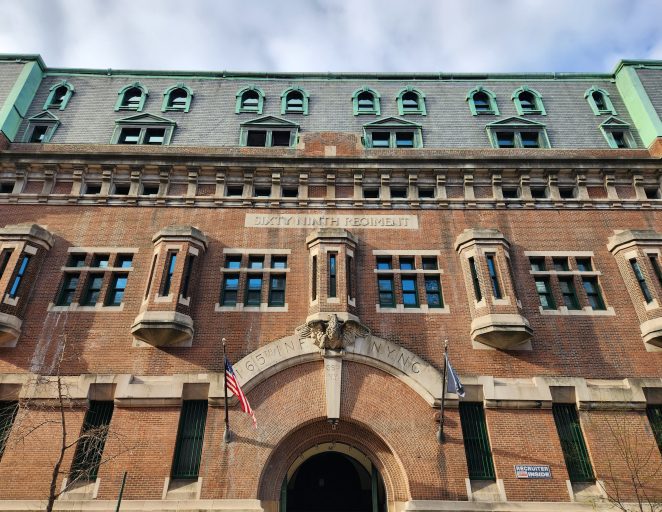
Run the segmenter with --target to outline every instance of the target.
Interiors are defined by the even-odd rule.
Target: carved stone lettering
[[[414,215],[330,215],[322,214],[318,215],[304,214],[246,214],[245,221],[245,227],[271,228],[316,228],[333,227],[369,229],[418,229],[418,217]]]

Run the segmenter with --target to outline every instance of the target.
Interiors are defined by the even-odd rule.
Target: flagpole
[[[444,426],[444,410],[446,389],[447,373],[447,369],[448,363],[447,359],[448,341],[446,338],[444,341],[444,361],[442,381],[442,392],[440,408],[440,417],[439,428],[437,434],[437,438],[440,444],[444,442],[444,434],[443,430]]]
[[[229,423],[228,395],[227,376],[226,366],[227,362],[226,353],[226,339],[222,337],[223,357],[223,364],[224,386],[224,398],[225,420],[225,430],[223,439],[225,443],[229,443],[231,439],[231,433]]]

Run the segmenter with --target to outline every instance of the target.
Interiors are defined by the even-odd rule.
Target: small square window
[[[559,187],[559,194],[562,199],[571,199],[575,198],[575,187]]]
[[[263,130],[249,130],[247,134],[247,138],[246,145],[250,147],[265,147],[267,139],[267,132]]]
[[[591,271],[593,270],[592,265],[591,258],[576,258],[576,260],[577,270],[582,271]]]
[[[9,194],[13,192],[14,184],[10,182],[3,182],[1,183],[0,184],[0,194]]]
[[[532,198],[537,199],[544,199],[548,197],[547,191],[547,187],[531,187],[530,189]]]
[[[378,199],[379,197],[379,189],[377,188],[364,188],[363,191],[363,195],[365,199]]]
[[[86,254],[82,253],[74,253],[70,254],[69,259],[67,265],[69,267],[83,267],[85,266]]]
[[[165,141],[165,128],[148,128],[145,133],[144,144],[151,145],[163,145]]]
[[[225,262],[225,268],[232,269],[239,269],[241,266],[241,255],[230,255],[226,257]]]
[[[269,186],[257,187],[256,185],[254,193],[255,197],[270,197],[271,193],[271,187]]]
[[[414,148],[414,133],[408,132],[396,132],[395,136],[396,148]]]
[[[230,197],[241,197],[243,193],[243,185],[228,185],[227,188],[227,196]]]
[[[120,135],[118,140],[118,144],[138,144],[140,136],[141,130],[140,128],[121,128]]]
[[[659,187],[646,187],[644,188],[645,194],[647,199],[660,199],[660,191]]]
[[[569,271],[568,258],[566,257],[558,257],[552,259],[553,265],[555,271]]]
[[[86,184],[85,189],[85,194],[88,195],[96,195],[100,194],[101,190],[101,184],[97,184],[89,183],[91,184]]]
[[[298,196],[298,187],[283,187],[282,192],[282,197],[285,198],[297,198]]]
[[[412,257],[400,257],[399,261],[401,270],[414,270],[415,268],[414,258]]]
[[[289,147],[290,143],[291,135],[289,131],[272,131],[272,146],[277,147]]]
[[[249,259],[248,264],[248,268],[251,269],[263,269],[264,267],[264,256],[250,256]]]
[[[133,255],[129,254],[118,254],[115,263],[115,267],[124,268],[131,268],[132,266]]]
[[[515,136],[514,132],[496,132],[497,144],[499,148],[515,148]]]
[[[143,184],[142,191],[142,195],[157,195],[159,191],[159,185],[155,184]]]
[[[101,268],[105,268],[109,266],[109,262],[110,256],[107,254],[95,254],[92,260],[91,267]]]
[[[130,190],[130,185],[128,184],[115,184],[114,187],[114,192],[113,190],[114,195],[128,195]]]
[[[539,136],[538,132],[521,132],[520,134],[523,148],[540,148]]]
[[[283,269],[287,268],[287,257],[285,256],[272,256],[271,261],[271,268],[279,269]]]
[[[30,136],[29,142],[34,143],[42,143],[45,141],[49,126],[45,125],[35,125]]]
[[[504,199],[518,199],[520,195],[519,192],[519,188],[517,187],[506,187],[502,189],[502,192]]]
[[[437,258],[435,257],[423,257],[422,260],[422,266],[423,270],[436,270],[438,269],[438,265]]]
[[[418,197],[421,199],[433,199],[434,197],[434,188],[430,187],[419,187],[418,192]]]
[[[546,270],[545,261],[544,257],[531,257],[529,259],[532,271],[544,271]]]
[[[625,132],[621,131],[612,131],[611,133],[614,140],[615,146],[620,149],[629,147],[625,134]]]
[[[391,197],[391,198],[400,199],[406,199],[408,195],[408,191],[407,188],[403,187],[391,187],[390,191]]]
[[[390,257],[378,257],[376,261],[376,268],[379,270],[391,270],[392,268],[392,258]]]
[[[389,148],[390,133],[388,132],[372,132],[372,148]]]

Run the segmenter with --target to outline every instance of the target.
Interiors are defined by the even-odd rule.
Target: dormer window
[[[74,91],[74,86],[65,81],[61,81],[52,86],[48,97],[44,105],[44,110],[52,108],[61,110],[65,109]]]
[[[353,110],[354,115],[380,115],[380,97],[379,93],[367,87],[355,90],[352,96]]]
[[[621,149],[636,148],[637,145],[631,133],[629,124],[617,118],[612,116],[600,125],[600,129],[608,143],[609,147],[613,149]]]
[[[420,148],[423,144],[422,140],[421,125],[396,118],[387,118],[372,122],[364,125],[364,145],[368,148],[394,148],[403,149]]]
[[[111,141],[112,144],[134,145],[169,145],[176,123],[168,119],[150,114],[140,114],[116,121],[116,126]]]
[[[240,143],[242,146],[255,147],[291,147],[296,144],[298,129],[298,125],[287,120],[269,116],[246,122],[241,124]]]
[[[496,96],[490,91],[481,87],[476,87],[467,93],[466,100],[468,101],[470,110],[473,115],[499,115],[499,112],[496,101]]]
[[[594,85],[585,92],[584,96],[593,112],[597,116],[607,114],[615,115],[616,113],[607,91],[597,88]]]
[[[162,112],[169,111],[176,111],[189,112],[193,94],[193,92],[183,84],[180,83],[167,89],[164,93],[162,108]]]
[[[307,92],[299,87],[293,87],[293,88],[286,90],[281,97],[281,114],[299,114],[308,115],[308,102],[309,96]]]
[[[24,135],[23,142],[36,143],[47,143],[51,141],[53,135],[60,123],[58,118],[49,112],[45,111],[38,114],[28,119],[28,125]]]
[[[236,104],[235,113],[239,114],[240,113],[247,112],[261,114],[263,109],[264,99],[264,94],[261,89],[254,86],[250,86],[240,90],[236,94]]]
[[[515,104],[518,115],[546,115],[546,114],[540,93],[526,86],[524,86],[519,88],[513,93],[512,98]]]
[[[401,90],[397,97],[397,102],[399,115],[417,114],[418,115],[426,115],[425,96],[421,91],[410,86]]]
[[[496,148],[519,148],[524,149],[547,148],[551,146],[548,139],[544,124],[522,118],[514,117],[500,121],[496,121],[485,126],[492,146]]]
[[[147,89],[137,82],[126,86],[118,92],[118,99],[115,106],[115,110],[129,110],[142,111],[148,93]]]

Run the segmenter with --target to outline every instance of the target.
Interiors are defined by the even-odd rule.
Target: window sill
[[[595,310],[590,307],[585,307],[584,309],[576,310],[569,310],[564,306],[562,306],[557,309],[543,309],[542,306],[539,306],[540,315],[551,316],[565,315],[570,316],[615,316],[616,314],[612,306],[604,310]]]
[[[416,308],[410,307],[406,307],[402,304],[398,304],[394,307],[382,307],[378,304],[376,304],[376,313],[403,313],[426,314],[450,314],[450,309],[448,305],[446,305],[442,308],[430,308],[427,304],[423,304]]]
[[[288,302],[283,306],[269,306],[268,303],[262,303],[258,306],[239,304],[232,306],[223,306],[218,303],[216,303],[214,307],[214,312],[240,312],[244,311],[249,312],[288,312]]]
[[[60,306],[50,303],[46,311],[53,312],[119,312],[124,310],[124,302],[118,306],[106,306],[102,304],[98,304],[94,306],[82,306],[77,303],[73,303],[68,306]]]

